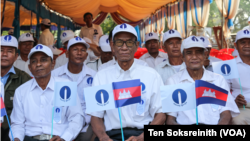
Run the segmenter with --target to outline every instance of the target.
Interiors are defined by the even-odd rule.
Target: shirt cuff
[[[177,112],[172,112],[170,113],[167,114],[174,117],[177,117]]]
[[[67,132],[63,132],[65,133],[60,137],[66,141],[70,141],[73,140],[73,135],[70,133],[66,131]]]
[[[18,134],[13,135],[15,140],[16,137],[17,138],[21,141],[25,140],[24,139],[24,135]],[[9,132],[9,136],[11,141],[15,141],[13,140],[12,139],[11,132]]]

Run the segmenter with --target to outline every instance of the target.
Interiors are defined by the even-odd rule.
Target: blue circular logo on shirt
[[[102,89],[103,90],[99,90],[96,94],[95,97],[97,102],[99,102],[97,104],[101,106],[106,106],[104,105],[108,104],[109,95],[107,91]]]
[[[146,88],[144,83],[141,82],[141,91],[143,92],[145,89]]]
[[[56,113],[59,113],[60,112],[60,108],[56,108]]]
[[[140,104],[143,105],[144,104],[144,100],[143,102],[142,98]]]
[[[90,86],[91,85],[93,81],[93,77],[89,77],[87,80],[87,82]]]
[[[187,99],[187,95],[185,91],[181,89],[178,89],[174,91],[172,95],[172,98],[176,105],[180,105],[181,106],[185,103]]]
[[[60,97],[62,101],[67,102],[69,99],[70,101],[71,92],[70,88],[67,86],[63,86],[60,90]]]
[[[231,71],[231,69],[229,65],[228,64],[224,64],[221,66],[221,70],[224,75],[229,75]]]

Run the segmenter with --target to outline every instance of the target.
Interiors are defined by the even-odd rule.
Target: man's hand
[[[140,134],[142,135],[137,136],[133,136],[129,137],[126,141],[144,141],[144,133]]]
[[[210,60],[206,59],[204,62],[204,67],[205,67],[209,66],[210,62]]]
[[[110,136],[106,136],[99,139],[101,141],[114,141],[108,137]]]
[[[14,138],[14,141],[20,141],[20,139],[18,138]]]
[[[65,141],[65,140],[59,137],[59,136],[55,136],[53,137],[48,141]]]
[[[237,105],[239,108],[243,107],[243,105],[247,105],[247,101],[245,99],[243,95],[240,94],[236,97],[235,101]]]

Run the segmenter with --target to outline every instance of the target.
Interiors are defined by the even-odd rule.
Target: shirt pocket
[[[218,124],[218,122],[220,118],[220,112],[221,106],[214,104],[210,104],[210,109],[207,110],[207,115],[205,116],[209,116],[204,118],[206,118],[208,123],[213,124]]]
[[[139,103],[135,104],[134,110],[132,111],[134,111],[134,115],[133,117],[134,121],[139,122],[143,120],[148,116],[149,112],[149,103],[150,101],[143,98],[140,100],[142,100],[141,103]]]

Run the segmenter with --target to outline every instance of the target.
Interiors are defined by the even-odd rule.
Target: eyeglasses
[[[133,47],[135,45],[136,41],[129,40],[125,41],[121,40],[115,40],[114,43],[114,45],[118,47],[122,47],[124,44],[125,43],[127,47]]]

